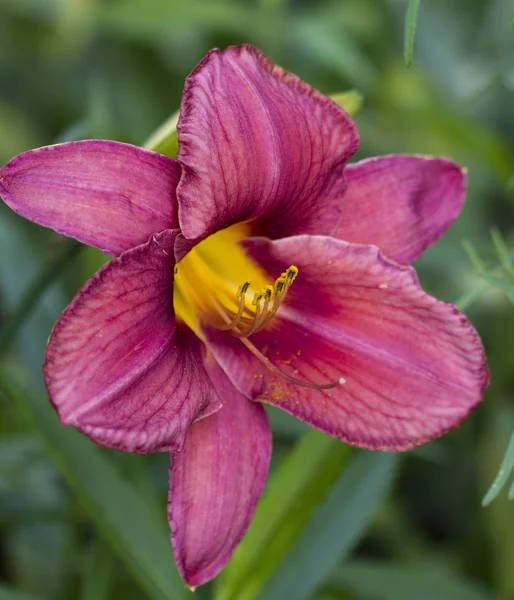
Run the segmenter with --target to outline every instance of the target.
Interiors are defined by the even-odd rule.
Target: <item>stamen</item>
[[[245,307],[245,295],[249,287],[251,282],[247,281],[239,287],[236,293],[236,299],[240,299],[240,304],[237,312],[233,319],[224,325],[220,326],[219,329],[224,330],[230,330],[235,328],[238,324],[243,314]],[[219,304],[216,301],[215,305]]]
[[[252,321],[243,316],[246,305],[246,294],[250,285],[250,280],[243,283],[236,292],[236,298],[240,301],[237,313],[232,319],[226,308],[211,296],[214,307],[225,324],[216,328],[224,330],[232,330],[250,352],[273,373],[291,384],[312,389],[322,390],[335,388],[346,383],[342,376],[338,381],[325,384],[318,384],[302,381],[283,372],[258,350],[247,338],[267,325],[285,298],[288,290],[299,272],[296,266],[292,265],[275,281],[274,286],[269,285],[255,294],[251,304],[255,307],[255,314]],[[269,306],[273,297],[273,304],[271,308]],[[248,329],[240,328],[249,325]]]
[[[273,290],[272,286],[267,285],[261,293],[256,295],[255,299],[254,297],[254,302],[256,306],[256,312],[255,316],[254,321],[250,328],[247,332],[244,332],[244,337],[247,337],[256,332],[261,326],[262,322],[266,317],[270,301],[271,301]],[[261,311],[260,301],[264,296],[264,304]],[[258,295],[260,300],[256,301],[256,300]]]
[[[240,285],[236,293],[236,298],[240,301],[237,313],[234,315],[213,297],[210,298],[216,310],[226,324],[217,327],[222,330],[231,330],[235,336],[242,338],[247,337],[264,328],[271,320],[284,300],[290,287],[298,274],[298,268],[292,265],[277,278],[273,286],[268,285],[255,294],[251,304],[256,308],[253,317],[244,315],[245,309],[252,314],[252,310],[246,307],[246,296],[251,282],[247,281]]]
[[[339,386],[345,384],[345,379],[342,377],[336,382],[325,384],[315,384],[299,380],[284,373],[267,358],[246,338],[240,338],[242,343],[246,346],[251,353],[272,372],[290,383],[303,387],[322,390],[325,389],[331,389]]]
[[[261,306],[260,301],[256,305],[256,310],[254,320],[247,332],[237,332],[234,334],[238,337],[246,337],[250,335],[256,331],[258,324],[260,320],[261,312]],[[262,300],[262,295],[261,298]]]
[[[282,273],[280,277],[275,281],[274,288],[275,295],[273,304],[267,315],[265,315],[258,327],[259,330],[265,327],[270,322],[285,298],[288,290],[295,278],[298,270],[295,266],[291,266],[286,272]]]

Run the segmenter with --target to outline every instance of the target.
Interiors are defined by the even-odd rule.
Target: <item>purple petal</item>
[[[313,390],[291,384],[271,372],[242,347],[241,342],[229,335],[210,332],[208,344],[217,361],[235,385],[250,398],[271,403],[319,429],[352,444],[376,450],[404,450],[428,441],[459,425],[479,403],[488,381],[488,371],[480,339],[468,320],[452,305],[441,302],[423,292],[412,269],[384,258],[376,247],[350,244],[323,236],[300,236],[273,242],[254,240],[247,242],[251,255],[270,275],[279,273],[290,264],[298,265],[299,273],[279,311],[265,330],[250,337],[251,341],[274,364],[289,376],[318,385],[345,379],[346,384],[327,390]]]
[[[179,160],[184,166],[183,175],[178,188],[180,225],[187,238],[200,238],[237,222],[253,220],[253,232],[273,238],[299,233],[331,233],[337,225],[341,211],[345,182],[342,174],[345,163],[358,147],[358,133],[350,117],[334,103],[295,76],[275,65],[253,47],[247,45],[224,50],[212,50],[187,79],[178,124]]]
[[[202,362],[202,344],[187,328],[177,328],[173,311],[173,244],[178,231],[166,231],[152,237],[149,242],[126,252],[99,271],[78,294],[56,324],[49,341],[44,372],[49,395],[64,424],[73,425],[98,444],[130,452],[175,451],[182,447],[187,428],[196,418],[211,413],[220,407],[219,399],[211,384]]]
[[[164,156],[131,145],[108,141],[89,140],[45,147],[26,152],[14,158],[0,170],[0,195],[15,212],[33,221],[111,254],[117,255],[148,240],[151,233],[178,227],[175,189],[181,173],[179,163]]]
[[[213,415],[194,423],[189,429],[183,450],[174,456],[170,474],[169,517],[174,553],[180,573],[189,586],[193,588],[210,580],[225,566],[245,532],[253,516],[256,504],[262,493],[267,475],[271,452],[271,434],[266,414],[262,406],[250,402],[237,392],[211,358],[206,365],[213,384],[223,402],[222,410]]]
[[[377,245],[390,258],[404,264],[409,264],[418,258],[424,250],[435,243],[458,216],[465,198],[466,178],[463,169],[451,161],[443,159],[411,156],[389,156],[366,160],[348,166],[345,172],[348,185],[345,196],[343,218],[334,237],[351,242]]]

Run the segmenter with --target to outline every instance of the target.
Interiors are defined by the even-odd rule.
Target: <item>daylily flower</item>
[[[133,146],[110,141],[82,141],[41,148],[17,156],[0,170],[0,195],[13,210],[27,218],[116,256],[82,288],[56,324],[48,344],[44,372],[49,395],[64,424],[72,424],[98,444],[131,452],[171,451],[169,514],[175,558],[182,577],[192,588],[212,578],[223,568],[247,528],[266,479],[271,449],[271,436],[263,403],[272,404],[334,437],[365,449],[402,451],[431,440],[458,426],[480,401],[489,378],[481,341],[466,317],[455,308],[424,293],[410,264],[438,239],[458,215],[466,192],[464,170],[449,160],[414,156],[388,156],[345,165],[358,147],[358,132],[346,112],[295,76],[274,65],[255,48],[244,46],[209,52],[186,81],[178,125],[179,149],[177,160]]]

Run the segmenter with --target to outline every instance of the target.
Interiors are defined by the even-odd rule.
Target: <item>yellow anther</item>
[[[237,288],[236,298],[239,302],[239,307],[235,314],[214,300],[214,307],[225,324],[218,326],[222,330],[231,330],[236,337],[246,338],[266,327],[273,317],[286,297],[289,289],[298,273],[298,268],[292,265],[276,279],[273,286],[268,284],[254,293],[251,303],[249,305],[246,295],[252,281],[247,280]]]
[[[264,294],[262,290],[256,293],[255,293],[254,297],[252,301],[252,304],[255,306],[260,303],[261,299],[262,299]]]
[[[282,293],[282,292],[286,284],[286,278],[284,277],[279,277],[275,282],[274,287],[274,291],[277,297],[278,296]]]
[[[285,279],[290,283],[292,283],[296,277],[298,273],[298,269],[295,265],[291,265],[287,270],[281,273],[280,278],[281,279]]]
[[[287,270],[286,272],[286,276],[290,284],[294,281],[298,274],[298,269],[295,265],[291,265]]]
[[[251,281],[247,281],[241,285],[238,289],[236,293],[236,300],[240,300],[243,295],[246,294],[251,283]]]

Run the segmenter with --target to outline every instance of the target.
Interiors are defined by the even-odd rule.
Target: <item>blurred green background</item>
[[[326,94],[357,89],[365,99],[356,119],[362,138],[358,158],[387,153],[418,153],[449,156],[469,168],[469,193],[464,211],[445,238],[416,264],[424,287],[439,298],[458,302],[479,329],[488,353],[492,381],[484,402],[458,432],[402,456],[356,451],[313,431],[284,414],[270,410],[274,436],[274,455],[267,491],[247,536],[228,568],[216,581],[195,591],[196,598],[223,600],[475,600],[514,599],[514,503],[507,500],[508,487],[485,509],[480,503],[497,472],[514,426],[514,230],[514,8],[512,0],[429,0],[421,1],[412,67],[407,68],[403,59],[405,0],[0,0],[0,163],[31,147],[86,137],[115,139],[140,144],[179,106],[183,80],[210,47],[249,42]],[[101,450],[74,431],[60,426],[45,396],[41,372],[46,338],[63,307],[105,258],[22,220],[0,205],[0,600],[159,600],[192,597],[178,578],[171,554],[165,510],[168,456],[139,457]]]

